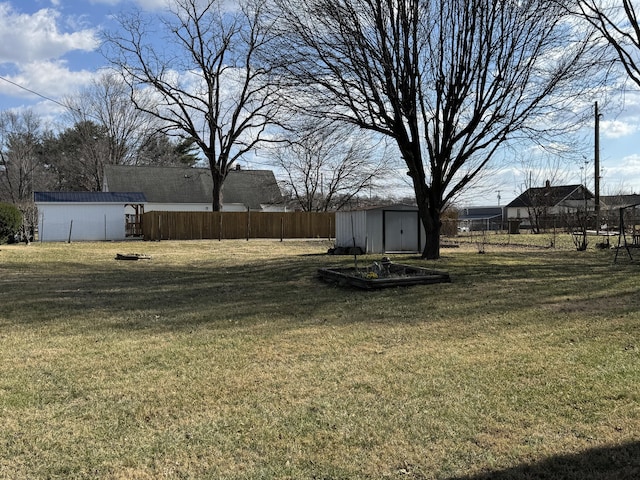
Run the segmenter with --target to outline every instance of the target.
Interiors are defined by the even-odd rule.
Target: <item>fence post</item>
[[[250,210],[248,206],[247,208],[247,223],[246,236],[246,240],[249,241],[250,235]]]

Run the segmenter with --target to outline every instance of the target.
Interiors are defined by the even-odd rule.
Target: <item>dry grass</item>
[[[350,257],[326,257],[327,242],[207,241],[199,242],[48,244],[0,248],[0,409],[3,425],[0,435],[0,478],[211,479],[306,478],[343,479],[411,478],[415,479],[546,478],[636,478],[640,473],[639,449],[640,431],[640,278],[637,264],[612,265],[612,252],[491,248],[479,256],[473,246],[443,251],[443,258],[436,263],[400,256],[393,260],[448,269],[454,283],[370,292],[335,288],[314,278],[317,267],[351,263]],[[133,252],[150,254],[152,260],[114,261],[115,254]]]

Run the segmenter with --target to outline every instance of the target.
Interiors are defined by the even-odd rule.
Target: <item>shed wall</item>
[[[336,212],[335,223],[336,221],[336,247],[342,247],[349,248],[354,246],[362,248],[364,252],[368,251],[367,246],[367,211],[351,211],[349,212]]]
[[[357,211],[341,212],[336,212],[336,247],[352,247],[355,239],[356,246],[361,247],[367,253],[378,254],[385,253],[384,228],[384,212],[390,212],[417,211],[417,207],[401,205]],[[426,236],[423,227],[420,221],[420,249],[424,248]]]
[[[125,225],[124,204],[100,204],[48,203],[39,203],[38,207],[39,239],[46,242],[59,241],[86,241],[125,240]]]

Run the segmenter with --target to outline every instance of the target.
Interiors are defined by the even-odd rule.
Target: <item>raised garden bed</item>
[[[376,263],[371,267],[357,269],[353,267],[333,268],[322,268],[318,270],[318,275],[322,280],[342,286],[351,286],[363,289],[374,289],[403,286],[451,282],[450,275],[446,272],[403,264],[390,263],[385,265],[381,270]]]

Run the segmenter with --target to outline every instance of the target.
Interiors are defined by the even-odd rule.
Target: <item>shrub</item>
[[[19,209],[14,205],[0,202],[0,243],[6,243],[10,237],[12,239],[14,234],[18,233],[22,223],[22,215]]]

